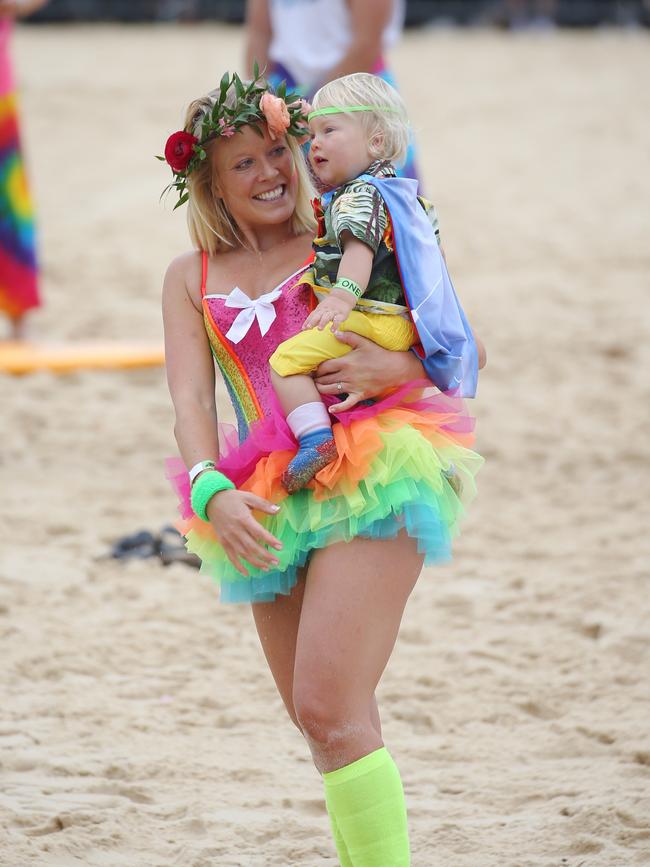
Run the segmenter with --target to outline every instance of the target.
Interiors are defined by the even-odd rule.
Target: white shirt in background
[[[299,84],[311,89],[314,85],[322,83],[323,76],[340,62],[351,44],[350,13],[346,0],[270,0],[270,11],[273,35],[268,55],[272,61],[282,64]],[[382,41],[382,50],[386,51],[397,41],[403,27],[405,12],[405,0],[395,0],[392,17],[384,31]]]

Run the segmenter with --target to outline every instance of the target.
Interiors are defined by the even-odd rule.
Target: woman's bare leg
[[[257,603],[252,606],[253,615],[263,651],[277,687],[289,715],[296,726],[301,728],[296,716],[293,701],[295,656],[297,638],[305,586],[304,571],[289,596],[278,596],[274,602],[266,603]],[[381,736],[381,724],[376,700],[373,692],[370,704],[369,713],[372,724],[379,736]]]
[[[312,556],[304,589],[294,652],[293,714],[309,743],[317,768],[325,773],[347,765],[383,746],[380,730],[374,725],[371,711],[376,687],[393,650],[404,608],[422,567],[423,557],[417,551],[416,543],[402,531],[394,540],[370,540],[359,538],[315,551]]]
[[[253,612],[264,653],[291,718],[307,738],[317,768],[324,771],[348,764],[382,745],[380,721],[374,691],[393,646],[406,600],[422,566],[422,557],[417,554],[415,543],[403,534],[391,542],[355,540],[347,545],[339,544],[313,553],[307,579],[300,580],[289,597],[279,597],[275,602],[253,605]],[[386,792],[386,770],[390,776],[392,759],[384,760],[380,785],[372,778],[373,795],[369,804],[385,833],[374,840],[375,826],[350,828],[350,816],[341,815],[329,795],[327,801],[333,837],[341,864],[351,867],[351,847],[365,846],[368,833],[373,834],[372,847],[380,846],[382,859],[388,846],[396,846],[402,857],[390,860],[390,864],[408,864],[408,831],[399,774],[393,763],[392,790]],[[367,649],[346,661],[346,649],[356,637]],[[357,629],[359,619],[367,627],[369,611],[376,628]],[[341,603],[353,616],[340,615]],[[324,648],[324,656],[318,660],[319,646]],[[364,560],[363,568],[357,565],[358,557]],[[368,606],[368,595],[377,602]],[[320,600],[325,603],[319,616]],[[395,586],[391,593],[391,578]]]
[[[278,690],[292,721],[299,727],[292,701],[295,649],[305,584],[303,573],[292,590],[289,596],[278,595],[273,602],[252,604],[252,611],[261,645]]]

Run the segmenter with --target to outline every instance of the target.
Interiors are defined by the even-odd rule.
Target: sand
[[[380,689],[386,742],[401,766],[410,812],[414,867],[633,867],[650,863],[648,434],[648,323],[650,183],[650,47],[647,33],[605,31],[537,36],[433,30],[407,34],[393,57],[417,128],[428,191],[438,206],[447,258],[469,314],[490,352],[478,399],[479,449],[487,458],[477,499],[449,566],[423,573],[407,610],[399,642]],[[102,558],[113,540],[142,528],[156,530],[174,519],[175,503],[160,467],[173,448],[172,415],[162,370],[2,378],[0,609],[1,717],[0,864],[4,867],[317,867],[336,864],[318,779],[302,739],[288,722],[265,666],[247,607],[221,607],[208,581],[181,563],[165,568],[153,559],[127,563]],[[242,30],[202,24],[198,27],[44,27],[20,29],[16,41],[31,171],[39,208],[46,305],[33,321],[34,334],[53,339],[160,339],[160,281],[168,261],[187,246],[184,217],[157,203],[167,172],[153,157],[180,122],[183,105],[241,58]]]

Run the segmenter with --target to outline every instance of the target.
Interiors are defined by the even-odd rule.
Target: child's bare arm
[[[372,249],[346,231],[342,234],[341,241],[344,250],[337,276],[337,282],[325,299],[319,303],[305,321],[302,330],[317,327],[321,330],[331,321],[334,330],[342,324],[352,310],[357,300],[366,291],[372,268],[373,254]]]

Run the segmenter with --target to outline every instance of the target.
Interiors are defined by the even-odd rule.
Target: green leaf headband
[[[307,120],[310,121],[315,117],[325,115],[351,112],[380,111],[394,113],[400,113],[398,109],[388,106],[350,105],[352,106],[332,106],[319,109],[310,112],[307,116]]]
[[[177,131],[168,137],[163,155],[156,158],[169,164],[175,178],[165,189],[162,195],[172,189],[177,191],[179,198],[174,209],[188,201],[187,178],[207,157],[205,146],[207,142],[219,137],[229,138],[245,126],[251,126],[259,135],[264,136],[258,125],[262,122],[266,123],[272,140],[286,134],[304,138],[308,132],[305,126],[308,104],[296,93],[287,93],[286,82],[282,82],[274,92],[260,75],[259,66],[255,62],[253,79],[247,86],[236,73],[231,76],[227,71],[220,81],[218,98],[213,105],[205,110],[201,122],[199,138],[186,130]],[[226,105],[226,99],[232,87],[235,92],[236,100],[233,106]]]

